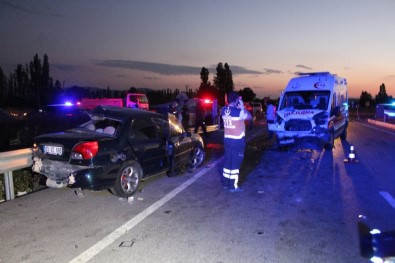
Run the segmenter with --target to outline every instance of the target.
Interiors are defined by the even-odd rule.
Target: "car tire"
[[[113,189],[116,195],[120,197],[129,197],[135,194],[139,187],[142,176],[142,171],[140,165],[136,162],[132,161],[134,162],[129,162],[123,165],[119,171],[116,179],[115,184]]]
[[[203,148],[201,144],[194,146],[194,148],[192,150],[190,155],[189,166],[190,169],[193,169],[201,165],[203,162],[205,158],[205,153]]]

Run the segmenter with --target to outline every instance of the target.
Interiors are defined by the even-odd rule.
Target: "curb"
[[[395,124],[389,123],[384,122],[371,119],[367,119],[367,122],[370,124],[378,126],[383,127],[390,129],[395,130]]]

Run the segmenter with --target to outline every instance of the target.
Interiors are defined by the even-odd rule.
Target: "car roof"
[[[152,117],[159,118],[167,120],[167,116],[145,110],[132,108],[121,107],[111,106],[99,106],[87,113],[90,115],[101,115],[105,117],[109,117],[121,119],[133,119],[139,117]]]

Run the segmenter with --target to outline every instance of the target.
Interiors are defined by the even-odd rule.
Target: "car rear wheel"
[[[205,158],[205,153],[203,147],[200,145],[196,146],[195,146],[192,151],[190,157],[189,166],[192,170],[193,169],[201,165],[203,162]]]
[[[140,165],[136,162],[131,162],[122,166],[119,172],[113,189],[116,195],[122,197],[129,197],[133,195],[138,189],[142,175],[142,173]]]

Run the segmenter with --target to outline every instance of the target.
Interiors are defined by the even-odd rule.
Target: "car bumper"
[[[67,163],[34,157],[33,162],[32,170],[47,177],[47,187],[59,188],[67,186],[74,188],[97,190],[107,189],[113,186],[116,179],[117,171],[116,167],[111,167],[111,169],[104,169],[103,166],[86,166],[74,165]],[[108,171],[114,171],[112,173]]]
[[[332,130],[325,129],[318,126],[316,126],[310,131],[291,131],[277,130],[273,131],[276,133],[279,145],[285,146],[288,145],[297,144],[301,142],[301,141],[305,142],[312,141],[310,142],[315,142],[324,143],[329,141],[331,136]]]

